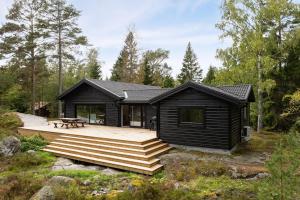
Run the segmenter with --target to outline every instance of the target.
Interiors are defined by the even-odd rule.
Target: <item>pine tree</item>
[[[143,84],[146,85],[153,85],[153,69],[151,65],[150,67],[150,64],[147,57],[146,57],[143,62],[143,72],[144,70],[143,77],[144,77],[143,80]]]
[[[206,84],[211,85],[213,81],[215,78],[215,76],[216,68],[212,66],[210,66],[207,73],[205,78],[204,78],[202,82]]]
[[[94,79],[102,79],[102,74],[100,61],[99,63],[98,58],[98,53],[97,49],[93,48],[89,50],[88,55],[87,69],[88,71],[88,77]]]
[[[112,71],[111,80],[117,81],[132,82],[130,83],[137,82],[138,64],[138,56],[137,41],[136,43],[134,32],[130,30],[125,40],[125,44],[122,50],[121,51],[119,56],[116,62],[113,67]]]
[[[26,86],[30,90],[31,98],[31,111],[34,115],[34,107],[36,100],[36,95],[37,75],[39,66],[38,65],[45,57],[45,52],[47,48],[47,40],[48,34],[45,30],[45,11],[47,7],[46,1],[40,0],[15,0],[12,5],[7,16],[6,15],[7,22],[0,28],[0,37],[1,35],[0,46],[1,54],[9,60],[10,66],[14,65],[19,69],[21,65],[27,67],[23,71],[23,80]]]
[[[128,56],[124,55],[126,54],[126,51],[123,49],[120,53],[120,55],[118,57],[116,62],[113,66],[111,75],[110,80],[115,81],[121,81],[125,80],[123,79],[124,75],[125,75],[123,71],[124,71],[124,64],[123,60]]]
[[[63,91],[63,66],[64,60],[74,59],[74,52],[73,47],[81,45],[87,45],[87,38],[81,35],[82,32],[77,23],[78,17],[80,16],[80,12],[74,8],[74,6],[69,4],[64,0],[50,0],[50,4],[47,10],[48,18],[48,24],[47,26],[52,37],[52,46],[56,53],[53,57],[58,59],[58,93],[60,95]],[[58,111],[58,115],[62,114],[62,104],[59,100]]]
[[[178,81],[182,84],[188,81],[192,81],[199,82],[202,80],[202,69],[201,69],[199,64],[198,63],[196,55],[193,50],[191,46],[191,43],[189,42],[186,49],[185,55],[183,61],[181,72],[178,76]]]

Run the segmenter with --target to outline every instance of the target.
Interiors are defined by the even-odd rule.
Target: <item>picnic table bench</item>
[[[61,122],[54,122],[54,128],[58,128],[58,125],[62,125],[60,126],[63,127],[65,126],[67,130],[70,126],[71,126],[75,128],[78,128],[79,127],[78,124],[81,124],[81,127],[84,127],[84,124],[87,123],[83,120],[76,118],[60,118]]]

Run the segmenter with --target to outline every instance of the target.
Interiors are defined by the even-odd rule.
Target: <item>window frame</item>
[[[178,122],[178,126],[192,126],[205,127],[206,121],[206,108],[202,106],[180,106],[177,108]],[[203,122],[200,123],[196,122],[182,122],[181,108],[182,109],[192,109],[190,108],[194,109],[196,109],[194,108],[203,110]]]

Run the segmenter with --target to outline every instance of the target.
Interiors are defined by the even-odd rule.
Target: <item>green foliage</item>
[[[34,168],[43,166],[47,167],[51,165],[52,165],[55,160],[55,157],[51,156],[49,153],[43,152],[37,152],[33,153],[19,153],[10,158],[7,158],[6,163],[7,161],[10,165],[9,170],[17,170],[15,171],[22,170],[26,170]]]
[[[111,80],[116,81],[130,82],[131,83],[137,82],[138,64],[138,54],[137,43],[135,37],[135,33],[131,30],[129,30],[129,32],[125,40],[125,44],[122,50],[121,51],[119,56],[116,62],[113,67],[112,71]]]
[[[300,76],[299,69],[299,50],[300,35],[297,27],[299,26],[299,6],[291,1],[287,0],[280,1],[274,0],[263,2],[257,0],[253,1],[243,0],[241,1],[232,0],[228,1],[224,1],[222,7],[222,20],[216,25],[223,33],[222,38],[228,37],[232,39],[232,46],[225,49],[219,49],[217,55],[223,62],[223,68],[216,73],[216,78],[213,84],[229,84],[250,83],[254,85],[258,103],[257,110],[252,108],[253,124],[255,124],[255,118],[259,115],[265,126],[273,129],[278,127],[279,116],[282,111],[282,104],[281,99],[285,94],[294,92],[299,85]]]
[[[10,112],[8,113],[0,114],[0,128],[8,129],[14,131],[16,131],[18,127],[19,127],[23,126],[23,122],[21,120],[17,115],[16,113]]]
[[[4,128],[0,127],[0,141],[4,138],[8,136],[18,136],[18,134],[14,131]]]
[[[52,188],[55,195],[55,199],[58,200],[81,200],[86,199],[85,196],[87,195],[82,194],[78,185],[74,183],[69,184],[64,186],[60,185],[54,185]]]
[[[28,99],[27,96],[26,92],[23,89],[21,85],[15,84],[17,85],[14,85],[7,90],[3,96],[3,98],[10,110],[15,110],[19,112],[26,112],[28,108],[28,106],[27,102],[24,101],[24,99]]]
[[[271,159],[267,162],[267,166],[268,170],[271,175],[267,180],[263,182],[259,188],[259,199],[265,199],[263,200],[272,199],[286,199],[284,200],[293,199],[297,199],[300,194],[300,190],[299,186],[300,182],[299,170],[300,166],[300,137],[299,133],[295,131],[291,131],[291,132],[281,137],[276,148],[276,149],[272,155]]]
[[[106,180],[108,176],[103,175],[102,176],[100,172],[92,170],[60,170],[58,171],[53,171],[48,174],[50,177],[55,176],[65,176],[73,178],[84,179],[92,178],[93,177],[97,175],[98,178],[102,180]]]
[[[187,46],[183,61],[181,72],[178,76],[178,81],[182,84],[188,81],[192,81],[199,82],[202,80],[202,70],[199,65],[197,59],[196,55],[193,50],[191,46],[191,45],[190,41]]]
[[[101,63],[98,60],[98,53],[97,49],[93,48],[89,50],[88,55],[87,67],[88,71],[88,77],[94,79],[102,79]]]
[[[40,150],[48,144],[48,143],[43,137],[39,135],[34,135],[36,136],[26,137],[21,137],[21,151],[24,152],[28,151],[29,150],[33,150],[37,151]]]
[[[43,185],[44,181],[43,177],[39,176],[37,176],[33,173],[17,173],[19,174],[14,174],[7,177],[6,177],[0,181],[0,198],[1,200],[20,199],[18,200],[26,199],[30,199]]]
[[[232,179],[226,176],[214,177],[215,178],[199,176],[198,178],[190,183],[190,189],[196,192],[199,196],[203,198],[214,199],[218,196],[221,199],[256,199],[253,193],[254,193],[255,189],[255,183],[251,182],[252,181],[242,180]]]
[[[143,63],[143,68],[144,72],[143,70],[144,75],[143,82],[144,85],[152,85],[154,82],[153,78],[154,80],[153,68],[151,67],[147,57],[145,57]]]
[[[298,90],[291,95],[285,95],[283,99],[284,107],[284,111],[281,115],[281,125],[283,129],[289,129],[295,123],[297,119],[300,115],[300,90]]]
[[[215,79],[215,74],[217,70],[215,67],[211,66],[210,66],[207,73],[205,78],[204,78],[202,82],[205,84],[209,85],[213,84],[213,82]]]

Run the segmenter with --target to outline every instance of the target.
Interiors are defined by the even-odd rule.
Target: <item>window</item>
[[[204,124],[204,109],[199,107],[181,107],[183,108],[179,108],[179,124]]]

